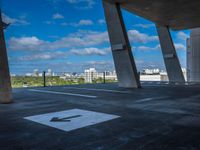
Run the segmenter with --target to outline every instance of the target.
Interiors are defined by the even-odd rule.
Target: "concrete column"
[[[6,46],[4,36],[4,31],[3,31],[5,27],[5,23],[2,22],[1,13],[0,15],[0,103],[11,103],[12,101],[11,86],[9,70],[8,60],[7,55]]]
[[[123,20],[119,4],[111,3],[110,3],[103,1],[103,5],[105,13],[105,17],[106,19],[109,36],[114,61],[115,65],[116,73],[118,78],[118,82],[120,87],[133,88],[138,88],[142,85],[140,85],[139,76],[138,76],[136,67],[134,59],[132,53],[131,48],[128,37]]]
[[[157,24],[157,30],[159,38],[162,51],[165,64],[169,80],[169,82],[173,83],[176,82],[184,83],[185,81],[184,77],[179,60],[176,52],[175,47],[173,43],[171,35],[168,27],[162,26],[158,26]]]

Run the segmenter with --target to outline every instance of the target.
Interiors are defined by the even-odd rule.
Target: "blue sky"
[[[105,21],[101,0],[21,0],[1,0],[2,10],[4,20],[11,23],[11,25],[5,32],[10,68],[11,73],[18,74],[23,74],[29,72],[33,72],[34,68],[40,71],[51,69],[56,72],[81,72],[90,67],[95,67],[98,71],[109,70],[114,70],[114,68]],[[128,12],[123,9],[123,15],[131,44],[136,63],[138,70],[145,68],[156,68],[165,69],[156,30],[153,23]],[[182,67],[185,67],[186,61],[185,55],[186,51],[185,39],[189,36],[189,31],[173,31],[172,35]]]

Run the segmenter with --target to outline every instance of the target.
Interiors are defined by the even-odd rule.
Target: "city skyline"
[[[35,69],[44,70],[51,68],[56,72],[83,72],[85,68],[89,68],[94,67],[101,71],[108,70],[114,70],[114,68],[106,26],[101,1],[89,0],[78,1],[62,0],[47,0],[41,1],[39,6],[37,1],[32,0],[28,1],[23,0],[19,3],[12,4],[12,0],[3,1],[2,2],[3,19],[12,24],[5,32],[11,74],[22,74],[28,72],[30,72]],[[135,57],[138,71],[144,68],[154,68],[165,69],[155,26],[151,22],[129,13],[123,10],[123,14],[132,47],[133,54]],[[189,35],[189,31],[184,31],[172,32],[172,35],[182,67],[186,68],[186,39]],[[91,15],[93,11],[96,15]]]

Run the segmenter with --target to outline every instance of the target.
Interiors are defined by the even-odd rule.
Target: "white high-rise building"
[[[47,76],[53,76],[53,73],[51,69],[48,69],[46,75]]]
[[[34,69],[33,74],[33,76],[39,76],[39,70],[38,69]]]
[[[85,76],[84,74],[85,82],[88,83],[92,83],[92,82],[96,77],[97,79],[98,74],[96,70],[94,69],[96,68],[90,68],[84,71]]]
[[[197,29],[192,29],[191,31],[190,38],[187,39],[187,81],[190,82],[200,82],[200,28],[195,28]]]

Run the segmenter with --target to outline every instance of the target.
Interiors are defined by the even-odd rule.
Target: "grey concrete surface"
[[[168,26],[173,29],[176,30],[188,29],[191,28],[200,27],[200,21],[199,17],[200,9],[200,1],[198,0],[170,0],[172,1],[166,0],[105,0],[103,1],[108,1],[112,3],[118,3],[125,9],[133,13],[149,20],[163,26]]]
[[[166,69],[168,76],[170,82],[185,82],[184,76],[182,71],[180,63],[177,55],[173,41],[168,27],[162,26],[158,26],[158,25],[156,26],[160,42],[162,52],[165,64]]]
[[[124,23],[121,12],[120,7],[118,4],[113,4],[103,1],[104,10],[106,19],[111,46],[114,62],[117,75],[120,87],[132,87],[136,88],[140,87],[140,84],[138,75],[134,59],[132,53],[131,48]]]
[[[64,93],[71,93],[75,95],[48,93],[43,93],[29,90],[30,88],[14,89],[13,92],[15,103],[7,105],[0,104],[0,149],[3,150],[87,150],[199,150],[200,148],[200,96],[200,85],[190,85],[186,86],[178,84],[169,86],[166,82],[142,82],[143,89],[128,89],[120,88],[115,84],[89,84],[85,85],[69,86],[37,88],[31,88],[31,89],[57,92]],[[24,117],[53,112],[75,109],[80,109],[110,114],[121,116],[119,118],[67,132],[24,119]],[[76,96],[76,94],[89,95],[96,96],[96,98],[91,98]]]
[[[11,89],[11,85],[9,71],[8,61],[6,47],[4,36],[4,25],[6,25],[2,22],[1,13],[0,15],[0,103],[11,103],[12,101]]]

